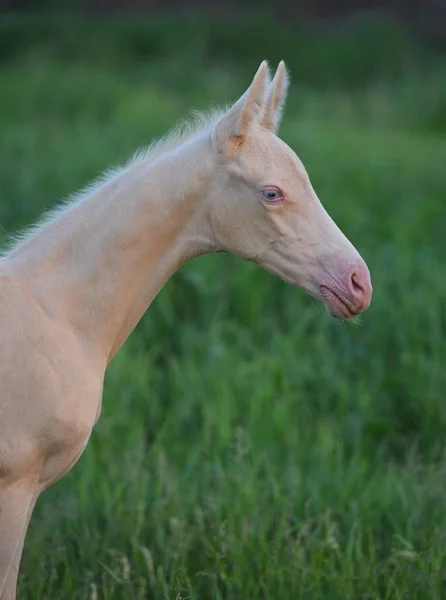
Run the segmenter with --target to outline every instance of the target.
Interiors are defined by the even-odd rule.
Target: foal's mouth
[[[325,285],[320,285],[320,291],[325,305],[330,315],[336,318],[344,319],[344,320],[352,318],[361,312],[361,310],[354,310],[341,296]]]

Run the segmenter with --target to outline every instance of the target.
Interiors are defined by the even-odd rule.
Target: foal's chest
[[[4,464],[18,460],[23,467],[40,464],[42,471],[42,484],[57,479],[70,467],[85,447],[97,418],[101,402],[104,370],[99,360],[95,360],[72,332],[56,323],[50,322],[29,304],[26,312],[19,311],[20,307],[6,303],[0,318],[0,448],[4,453]],[[8,427],[2,427],[1,423],[7,423]]]

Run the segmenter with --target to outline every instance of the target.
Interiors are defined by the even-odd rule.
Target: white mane
[[[192,118],[181,121],[164,136],[145,147],[139,149],[122,165],[117,165],[107,169],[82,188],[70,195],[55,206],[46,211],[35,223],[12,235],[6,242],[6,246],[0,253],[0,258],[10,254],[22,246],[35,236],[47,225],[68,212],[75,206],[89,197],[100,188],[140,163],[154,159],[165,153],[170,151],[203,133],[210,132],[225,112],[225,109],[217,108],[208,112],[192,111]]]

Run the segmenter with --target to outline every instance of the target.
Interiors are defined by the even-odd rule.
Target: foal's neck
[[[18,275],[24,277],[35,292],[46,311],[78,332],[98,349],[108,362],[121,346],[170,275],[186,260],[213,249],[212,236],[206,225],[201,200],[205,197],[212,172],[209,138],[201,137],[186,143],[151,160],[150,156],[105,183],[87,197],[74,204],[20,245],[9,256],[10,264]]]

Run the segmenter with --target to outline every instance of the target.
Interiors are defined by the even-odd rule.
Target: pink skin
[[[331,274],[326,276],[319,285],[320,293],[330,315],[337,318],[347,319],[364,312],[370,305],[373,293],[372,288],[370,274],[367,266],[364,261],[353,267],[350,266],[341,271],[336,275]]]

